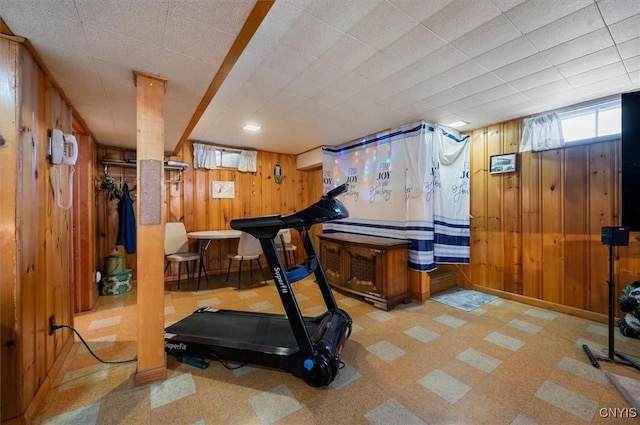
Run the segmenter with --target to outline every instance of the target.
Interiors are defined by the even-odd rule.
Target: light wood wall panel
[[[619,224],[620,143],[610,142],[571,146],[554,150],[518,154],[518,169],[516,173],[492,175],[488,173],[488,159],[491,155],[517,152],[521,133],[521,120],[514,120],[474,131],[471,136],[471,165],[472,171],[471,194],[471,263],[469,267],[471,284],[481,288],[543,301],[554,305],[605,314],[608,308],[607,282],[608,278],[608,247],[600,242],[601,227]],[[640,266],[640,236],[632,231],[629,247],[615,247],[615,270],[616,294],[620,293],[623,287],[637,279]]]
[[[51,337],[48,332],[49,317],[53,316],[56,324],[73,324],[73,286],[72,215],[70,210],[57,207],[54,201],[54,192],[58,191],[65,200],[70,195],[67,181],[69,166],[58,165],[55,170],[60,172],[60,185],[55,183],[54,168],[47,159],[48,134],[51,128],[58,128],[67,133],[71,133],[71,110],[24,46],[16,42],[0,37],[2,69],[0,87],[3,116],[11,117],[11,123],[3,123],[3,136],[9,149],[3,149],[3,164],[7,164],[6,170],[15,169],[15,178],[3,175],[4,183],[14,194],[7,199],[14,210],[3,223],[3,245],[14,245],[8,251],[13,253],[15,272],[2,272],[2,379],[1,384],[2,420],[20,419],[47,390],[56,363],[60,361],[64,349],[74,341],[69,330],[59,330]],[[9,310],[11,316],[5,314],[5,300],[13,304]]]
[[[17,307],[18,293],[18,274],[21,267],[16,228],[18,203],[17,195],[18,181],[19,134],[18,117],[18,94],[15,87],[18,71],[19,44],[0,37],[0,135],[5,142],[0,148],[0,167],[3,171],[3,182],[0,186],[0,247],[2,254],[0,258],[0,316],[1,322],[0,359],[1,363],[0,378],[0,408],[2,421],[17,417],[20,412],[17,398],[20,390],[19,348],[17,344],[19,325],[15,318],[18,313]]]

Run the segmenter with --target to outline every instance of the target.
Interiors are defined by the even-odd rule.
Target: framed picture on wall
[[[490,174],[496,174],[507,173],[516,171],[517,157],[517,153],[509,153],[511,154],[494,155],[490,157]]]
[[[235,198],[235,186],[234,181],[211,181],[211,198]]]

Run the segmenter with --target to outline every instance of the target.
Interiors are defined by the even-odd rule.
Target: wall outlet
[[[51,315],[49,319],[49,335],[53,335],[55,329],[54,328],[55,324],[55,320],[54,315]]]

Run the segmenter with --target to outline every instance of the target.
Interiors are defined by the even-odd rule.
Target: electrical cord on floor
[[[235,370],[239,369],[248,365],[248,363],[240,364],[239,364],[235,366],[231,366],[226,362],[220,358],[218,356],[215,352],[211,351],[209,351],[208,355],[210,355],[227,369],[230,370]]]
[[[53,333],[56,329],[65,328],[72,330],[76,334],[92,356],[100,362],[104,364],[121,364],[135,362],[137,361],[137,357],[128,360],[116,361],[106,361],[97,356],[91,349],[87,343],[76,329],[68,325],[51,325],[50,329],[50,333]]]

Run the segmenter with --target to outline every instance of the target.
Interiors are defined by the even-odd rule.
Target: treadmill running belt
[[[245,345],[253,345],[279,347],[291,349],[297,349],[297,344],[290,323],[285,317],[276,315],[267,315],[228,311],[219,311],[215,312],[195,313],[167,328],[165,332],[199,340],[208,340],[214,343],[230,346]],[[314,335],[318,327],[317,323],[304,321],[310,335]]]

